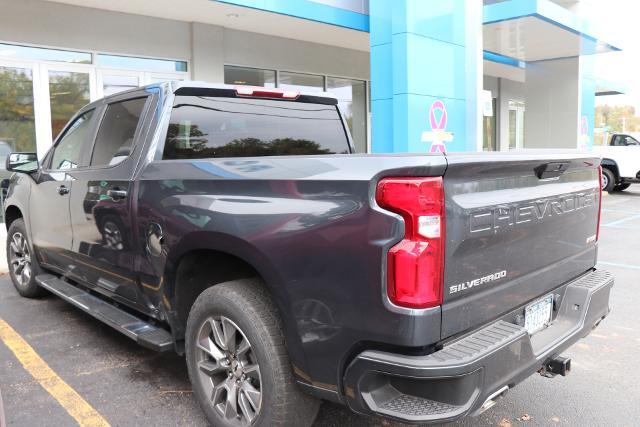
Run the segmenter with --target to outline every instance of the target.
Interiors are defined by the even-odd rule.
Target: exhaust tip
[[[595,322],[594,323],[592,327],[592,330],[595,330],[606,317],[606,315],[602,317]]]
[[[505,386],[500,389],[489,396],[482,405],[473,415],[476,416],[481,414],[494,406],[500,398],[504,397],[509,389],[509,386]]]

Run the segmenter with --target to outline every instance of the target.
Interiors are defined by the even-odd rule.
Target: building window
[[[7,44],[0,44],[0,57],[11,59],[31,60],[35,60],[59,62],[65,62],[83,64],[92,64],[92,57],[91,53],[54,49],[26,46]]]
[[[64,127],[70,118],[82,107],[90,102],[90,74],[85,72],[48,71],[52,135],[54,139]]]
[[[255,68],[226,65],[225,70],[225,83],[233,85],[245,85],[267,87],[277,87],[281,89],[310,93],[314,93],[326,91],[332,93],[338,100],[340,110],[344,116],[352,136],[357,152],[367,152],[367,117],[368,113],[367,96],[367,85],[365,81],[312,74],[268,70]]]
[[[149,71],[164,72],[188,72],[187,61],[182,61],[159,59],[145,58],[103,54],[97,54],[97,61],[98,65],[121,69],[133,69]]]
[[[224,74],[225,84],[257,86],[263,87],[274,88],[276,84],[276,71],[272,70],[266,70],[254,68],[231,66],[224,66]]]
[[[9,152],[16,151],[34,152],[36,149],[33,86],[33,74],[31,69],[12,67],[0,67],[0,159],[2,159],[0,170],[4,169],[4,159]],[[5,174],[0,173],[0,178],[6,178]]]
[[[520,149],[524,148],[524,124],[525,104],[517,101],[509,100],[509,149]]]
[[[496,117],[496,98],[491,98],[491,110],[489,115],[489,111],[485,111],[483,115],[483,151],[499,151],[497,140]]]
[[[317,92],[324,92],[324,76],[320,75],[307,74],[287,72],[281,71],[278,76],[278,87],[287,90],[292,90],[310,93]]]
[[[364,81],[355,80],[331,77],[327,77],[327,91],[338,97],[339,107],[344,116],[350,130],[357,152],[362,153],[366,152],[367,148],[367,143],[366,124],[367,120],[366,101],[366,85]]]
[[[128,90],[137,88],[139,85],[139,80],[138,76],[120,75],[116,75],[102,74],[103,95],[104,97]]]

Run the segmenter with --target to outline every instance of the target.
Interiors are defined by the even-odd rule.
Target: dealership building
[[[622,91],[596,76],[594,60],[598,54],[620,50],[620,44],[596,28],[586,11],[588,2],[573,0],[508,0],[504,1],[442,0],[112,0],[0,0],[0,150],[37,151],[42,156],[70,116],[84,104],[107,95],[154,82],[187,79],[333,93],[338,99],[359,152],[500,151],[521,148],[586,148],[593,144],[595,96]]]

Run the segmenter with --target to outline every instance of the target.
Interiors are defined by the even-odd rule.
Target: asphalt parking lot
[[[640,328],[635,326],[640,305],[640,238],[640,186],[633,186],[629,191],[608,195],[604,198],[600,244],[600,267],[612,271],[616,278],[611,304],[613,311],[598,329],[567,352],[572,359],[571,376],[551,379],[534,376],[519,385],[493,408],[478,418],[466,420],[452,425],[513,426],[571,425],[590,426],[640,426],[640,363]],[[173,354],[159,354],[141,348],[125,337],[52,295],[39,300],[23,300],[15,292],[7,275],[0,276],[0,322],[10,326],[53,372],[51,381],[64,381],[99,418],[115,426],[151,425],[156,426],[198,426],[206,423],[192,396],[183,358]],[[86,408],[70,397],[66,409],[24,368],[6,341],[0,343],[0,384],[8,426],[70,426],[78,424],[69,412],[69,404],[80,413]],[[323,404],[316,426],[373,425],[394,425],[389,423],[356,416],[333,404]]]

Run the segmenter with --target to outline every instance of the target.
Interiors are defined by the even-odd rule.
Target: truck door
[[[32,187],[30,195],[30,209],[29,218],[33,243],[36,254],[41,264],[54,269],[62,273],[67,273],[69,269],[69,261],[72,244],[72,232],[69,208],[70,192],[73,186],[77,169],[82,167],[84,155],[90,144],[95,128],[96,109],[91,109],[77,116],[64,130],[53,149],[44,160],[41,172],[35,177],[36,183]]]
[[[72,249],[74,258],[73,278],[118,301],[146,312],[149,308],[140,298],[134,265],[136,242],[132,225],[132,208],[135,204],[132,182],[136,161],[140,156],[146,110],[149,104],[150,94],[144,91],[132,93],[106,101],[104,112],[97,130],[94,144],[88,158],[89,166],[76,174],[70,197],[70,212],[73,235]]]

